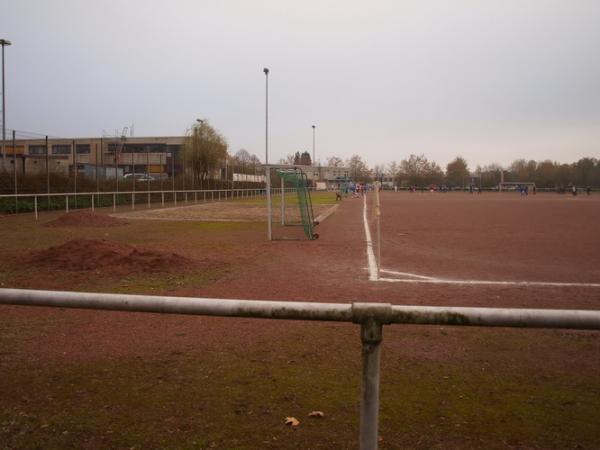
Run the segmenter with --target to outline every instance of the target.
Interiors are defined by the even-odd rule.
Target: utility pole
[[[315,130],[316,126],[314,125],[312,125],[313,134],[312,138],[313,136],[312,154],[312,160],[314,166],[316,161],[315,154]]]
[[[2,48],[1,62],[2,70],[2,147],[3,167],[6,168],[6,132],[5,101],[6,96],[5,91],[5,76],[4,53],[4,47],[12,45],[11,42],[5,39],[0,39],[0,45]],[[15,157],[15,165],[16,163],[16,155]]]
[[[268,240],[272,240],[272,229],[271,218],[272,212],[271,197],[271,193],[270,170],[268,164],[268,77],[269,71],[268,67],[263,69],[266,77],[265,116],[265,172],[266,188],[267,206],[268,212],[267,210],[268,218],[267,222],[268,230]]]

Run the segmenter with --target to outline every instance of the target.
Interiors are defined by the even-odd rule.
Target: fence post
[[[281,225],[285,227],[285,193],[284,180],[282,175],[281,180]]]
[[[117,211],[116,210],[116,195],[117,194],[113,193],[113,212]]]
[[[91,196],[91,209],[93,213],[95,210],[95,197],[93,193]]]
[[[36,222],[38,219],[38,209],[37,196],[34,196],[34,206],[35,216]]]
[[[132,210],[136,209],[135,208],[135,193],[132,193],[132,203],[131,201],[132,206]],[[134,181],[135,183],[135,180]]]
[[[164,209],[165,204],[164,201],[164,191],[161,191],[161,204]]]
[[[65,196],[66,200],[65,206],[66,208],[66,212],[68,215],[69,211],[69,196],[67,195]]]

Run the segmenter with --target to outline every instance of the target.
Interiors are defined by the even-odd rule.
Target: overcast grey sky
[[[0,0],[0,37],[14,42],[6,49],[7,127],[68,137],[93,136],[134,123],[136,136],[183,134],[197,117],[206,118],[227,137],[232,153],[242,147],[264,159],[264,67],[270,67],[270,162],[293,152],[312,149],[312,124],[317,125],[317,157],[361,155],[371,165],[404,159],[411,153],[423,153],[443,166],[457,155],[465,157],[471,165],[497,162],[505,165],[517,158],[573,161],[583,156],[600,157],[600,0],[498,0],[396,1],[174,0]]]

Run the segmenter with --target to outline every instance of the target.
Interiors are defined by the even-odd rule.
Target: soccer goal
[[[274,237],[273,233],[274,211],[274,205],[278,200],[280,208],[279,214],[282,227],[293,226],[301,226],[305,236],[311,240],[319,238],[314,228],[318,225],[314,218],[314,214],[310,192],[310,184],[305,173],[299,168],[293,166],[275,165],[266,166],[267,198],[267,206],[268,240],[289,239],[291,238]],[[277,176],[280,180],[280,188],[273,191],[272,182],[272,176]],[[278,192],[279,195],[271,195]],[[295,194],[291,198],[289,194]]]
[[[526,189],[529,192],[534,192],[536,187],[535,182],[500,182],[499,185],[499,192],[508,191],[518,191],[520,192]]]

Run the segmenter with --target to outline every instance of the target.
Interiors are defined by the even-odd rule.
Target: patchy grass
[[[215,268],[187,274],[161,274],[130,276],[119,280],[106,289],[106,285],[97,286],[98,292],[109,292],[133,294],[161,294],[170,293],[180,288],[185,287],[188,289],[197,289],[221,279],[228,269],[223,268]],[[88,284],[84,287],[88,288]]]
[[[311,192],[310,196],[313,205],[324,205],[335,204],[335,192]],[[238,200],[234,201],[240,203],[265,207],[267,206],[266,198],[262,197]],[[298,198],[296,193],[287,193],[285,196],[285,205],[298,205]],[[281,203],[281,196],[277,194],[273,194],[272,199],[272,204],[279,206]]]

